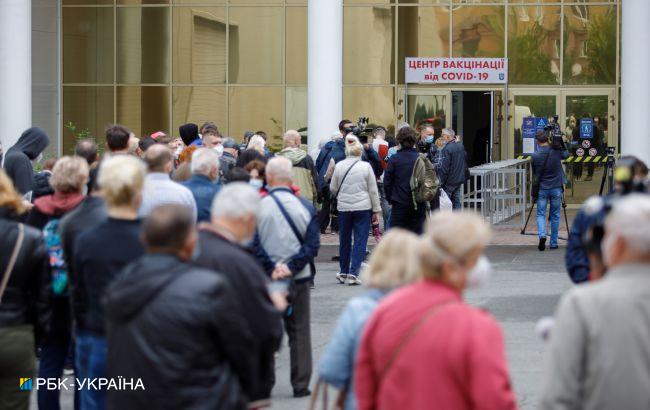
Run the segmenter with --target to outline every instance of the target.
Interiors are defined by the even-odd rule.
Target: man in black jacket
[[[436,170],[437,171],[441,186],[450,199],[454,210],[461,209],[461,190],[466,178],[467,170],[466,153],[462,143],[457,142],[454,131],[450,129],[443,129],[442,136],[445,140],[446,144],[442,151],[440,162]]]
[[[225,277],[211,271],[195,267],[187,263],[192,257],[197,239],[194,229],[194,218],[190,211],[179,205],[163,205],[153,210],[144,223],[143,234],[147,254],[124,269],[121,276],[108,288],[105,303],[108,322],[108,377],[116,379],[120,377],[136,382],[133,390],[108,390],[108,408],[124,410],[149,408],[162,409],[246,409],[248,396],[256,389],[253,338],[242,315],[242,308]]]
[[[269,280],[257,259],[247,252],[243,246],[252,238],[255,233],[260,205],[259,193],[247,184],[240,183],[226,185],[217,196],[212,206],[212,221],[199,225],[199,256],[195,261],[195,265],[222,273],[229,281],[237,298],[241,303],[243,316],[254,339],[255,349],[250,352],[251,358],[256,361],[260,372],[257,376],[259,389],[249,397],[254,404],[261,405],[270,397],[274,382],[274,353],[278,350],[283,333],[281,313],[271,300],[268,288]],[[275,300],[280,295],[273,295]]]
[[[42,153],[49,144],[49,138],[43,130],[37,127],[33,127],[26,130],[17,141],[6,153],[3,166],[7,174],[12,180],[16,189],[23,195],[33,190],[33,179],[34,175],[31,161],[36,160]]]

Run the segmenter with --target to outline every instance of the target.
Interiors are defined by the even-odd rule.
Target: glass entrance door
[[[556,114],[560,115],[560,105],[559,92],[547,90],[512,90],[509,102],[509,137],[503,148],[507,153],[506,158],[517,158],[523,154],[523,142],[522,129],[523,119],[530,116],[542,118],[549,118]]]
[[[398,102],[398,114],[399,122],[405,121],[415,129],[418,130],[420,125],[424,123],[432,124],[434,128],[436,138],[440,136],[443,128],[450,126],[451,100],[451,94],[450,90],[442,90],[427,88],[405,88],[400,89],[400,96]]]

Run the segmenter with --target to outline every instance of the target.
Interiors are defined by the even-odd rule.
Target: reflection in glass
[[[565,84],[616,84],[616,6],[601,6],[571,5],[564,7],[564,43],[563,80]]]
[[[387,6],[372,6],[368,7],[344,7],[343,60],[343,84],[389,84],[393,82],[394,74],[394,28],[393,7]]]
[[[580,133],[579,127],[581,118],[591,118],[594,123],[594,136],[592,145],[599,150],[599,155],[605,154],[600,149],[608,144],[608,95],[574,96],[566,96],[566,136],[569,141],[578,141]]]
[[[226,87],[200,87],[173,87],[172,105],[173,119],[172,130],[177,130],[180,125],[190,122],[200,125],[207,121],[215,122],[221,132],[226,133],[228,129],[227,125]]]
[[[452,38],[452,52],[454,57],[504,57],[505,10],[503,6],[455,6],[452,18],[453,23]]]
[[[508,25],[509,82],[515,84],[559,84],[560,70],[560,43],[561,31],[560,6],[509,6]]]
[[[301,131],[306,130],[307,126],[307,87],[286,87],[286,128]]]
[[[89,86],[63,86],[63,125],[71,123],[76,127],[77,133],[86,129],[90,132],[90,136],[94,137],[98,142],[104,140],[104,128],[109,124],[114,123],[114,115],[113,86],[107,86],[91,87]],[[66,127],[63,127],[63,140],[62,153],[69,154],[73,152],[76,141],[76,136],[71,133]]]
[[[289,84],[307,84],[307,7],[286,7],[286,82]]]
[[[229,132],[231,137],[241,140],[245,131],[254,131],[261,130],[267,133],[268,138],[267,143],[278,150],[282,145],[282,137],[284,130],[283,120],[284,116],[284,87],[230,87],[229,92]]]
[[[407,102],[408,123],[412,125],[415,129],[419,129],[420,125],[425,123],[432,124],[434,128],[436,138],[441,136],[441,132],[447,126],[447,114],[446,110],[447,98],[445,95],[408,95]]]
[[[251,4],[251,3],[259,5],[260,4],[270,4],[268,5],[276,4],[282,4],[284,0],[230,0],[230,4]]]
[[[398,36],[398,63],[399,83],[404,84],[404,62],[406,57],[449,57],[449,31],[450,15],[448,7],[401,7],[399,11]]]
[[[169,83],[169,78],[170,26],[169,17],[169,7],[119,7],[117,11],[117,82],[122,84],[137,83]]]
[[[113,8],[69,8],[62,8],[63,18],[63,83],[113,83]]]
[[[522,126],[524,117],[537,117],[550,118],[555,114],[557,114],[556,99],[555,95],[516,95],[514,99],[515,104],[514,127],[514,153],[515,157],[522,155],[523,151]]]
[[[170,91],[169,87],[159,86],[119,86],[117,89],[117,109],[116,118],[117,122],[126,126],[134,133],[138,136],[150,134],[157,131],[162,131],[169,134],[169,98]]]
[[[230,7],[229,12],[230,25],[229,52],[229,83],[252,84],[271,84],[282,83],[284,33],[283,35],[284,23],[284,7]]]
[[[423,4],[427,4],[444,5],[449,6],[451,0],[395,0],[395,2],[402,4],[417,4],[415,3]],[[499,2],[499,0],[495,1],[492,2]]]
[[[226,20],[224,7],[201,8],[197,7],[173,7],[173,77],[175,83],[195,83],[204,84],[215,83],[222,84],[226,82],[227,61],[226,56]]]
[[[369,117],[370,123],[380,125],[388,128],[394,126],[395,120],[394,97],[394,87],[343,87],[343,117],[355,121],[360,117]]]
[[[114,1],[115,0],[62,0],[62,5],[113,5]]]
[[[165,4],[169,4],[171,0],[116,0],[117,4],[120,5],[139,5],[156,4],[160,5]]]

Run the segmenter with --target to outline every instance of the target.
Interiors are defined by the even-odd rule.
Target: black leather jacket
[[[161,254],[148,254],[128,265],[107,289],[105,296],[108,350],[107,359],[107,377],[142,379],[145,390],[109,390],[108,395],[108,408],[124,410],[149,408],[156,409],[246,409],[247,395],[255,390],[256,358],[250,356],[254,348],[254,341],[242,314],[240,304],[225,278],[217,273],[183,263],[174,256]]]
[[[40,231],[26,225],[24,239],[1,302],[0,307],[0,328],[29,324],[34,325],[35,337],[38,344],[46,332],[50,316],[51,302],[51,287],[49,257]],[[0,208],[0,278],[4,274],[18,237],[18,224],[10,211],[5,208]]]

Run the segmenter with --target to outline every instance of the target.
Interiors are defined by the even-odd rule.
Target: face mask
[[[220,157],[223,153],[224,152],[224,148],[222,144],[219,144],[215,146],[214,145],[213,149]]]
[[[468,272],[468,288],[474,289],[478,288],[483,287],[488,283],[491,276],[492,271],[492,267],[490,261],[486,256],[482,255],[472,269]]]
[[[263,187],[263,181],[259,179],[251,179],[249,182],[250,185],[255,188],[259,190],[260,189]]]
[[[430,144],[434,142],[434,137],[430,135],[425,138],[425,142],[428,144]]]
[[[88,193],[88,186],[86,185],[84,185],[82,189],[82,192],[81,192],[83,196],[86,196]]]
[[[183,147],[182,145],[178,145],[175,151],[174,155],[175,159],[178,159],[183,149]]]

